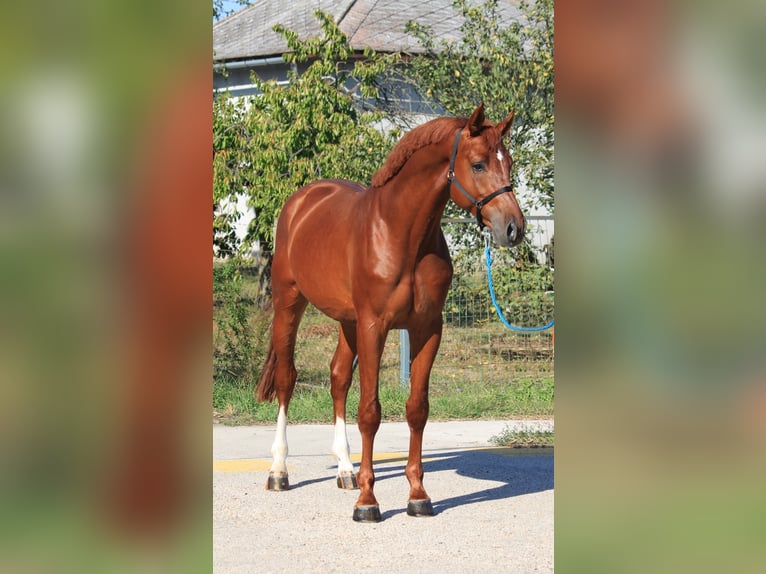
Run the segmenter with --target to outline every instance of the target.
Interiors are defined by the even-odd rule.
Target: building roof
[[[213,48],[215,61],[279,56],[286,51],[287,46],[281,35],[274,32],[271,27],[278,23],[298,33],[299,37],[306,38],[319,35],[322,29],[313,12],[318,9],[332,15],[342,31],[348,36],[352,49],[361,51],[368,46],[378,51],[415,53],[422,50],[413,36],[403,33],[409,19],[432,28],[438,38],[458,40],[463,18],[454,10],[452,0],[257,0],[254,4],[215,23],[213,29]],[[521,19],[517,0],[499,0],[498,8],[499,16],[510,21]]]

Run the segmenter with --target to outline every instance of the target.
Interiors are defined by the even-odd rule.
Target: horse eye
[[[471,165],[473,172],[480,172],[484,171],[486,165],[482,162],[478,162]]]

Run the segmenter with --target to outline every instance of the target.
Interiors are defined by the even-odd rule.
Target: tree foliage
[[[411,20],[406,30],[417,38],[426,53],[414,57],[401,71],[414,82],[425,96],[438,102],[451,115],[468,115],[481,100],[487,110],[501,116],[511,109],[516,110],[510,145],[514,158],[514,184],[523,183],[532,193],[535,203],[552,209],[554,204],[553,162],[554,137],[553,0],[523,0],[518,4],[525,21],[503,22],[498,13],[498,0],[487,0],[475,5],[466,0],[453,0],[456,11],[464,17],[460,41],[452,42],[438,38],[432,29]]]
[[[301,74],[291,70],[286,86],[252,77],[259,94],[247,101],[221,96],[214,103],[214,176],[215,236],[219,249],[231,250],[233,214],[228,208],[242,193],[255,214],[243,247],[249,247],[257,239],[266,250],[271,247],[275,221],[286,199],[303,185],[320,178],[342,178],[367,183],[375,169],[381,165],[394,142],[396,134],[385,134],[378,127],[383,114],[362,109],[363,98],[375,97],[375,79],[397,59],[393,56],[380,56],[371,51],[366,51],[364,61],[351,62],[352,51],[347,39],[330,16],[318,11],[314,13],[321,25],[322,36],[302,41],[295,32],[279,25],[273,28],[287,40],[288,52],[283,56],[288,63],[309,65]]]
[[[213,267],[214,340],[213,361],[215,381],[233,381],[242,386],[251,385],[255,383],[264,359],[269,337],[269,323],[267,314],[253,312],[260,303],[252,297],[246,296],[241,269],[242,261],[235,257]]]
[[[399,68],[421,93],[441,106],[447,114],[467,116],[481,100],[495,121],[511,110],[515,110],[515,119],[508,146],[514,158],[512,177],[514,187],[526,187],[527,210],[534,205],[554,211],[554,91],[553,0],[523,0],[518,4],[523,21],[503,21],[498,12],[498,0],[484,0],[480,5],[464,0],[454,0],[455,11],[464,17],[459,40],[453,42],[438,38],[434,31],[416,22],[408,22],[407,31],[416,37],[424,51],[422,55],[413,56],[408,65]],[[545,265],[538,262],[538,256],[527,240],[512,250],[495,250],[495,284],[498,300],[512,322],[528,326],[544,324],[553,317],[553,274],[551,257]],[[491,307],[487,296],[486,271],[481,256],[481,240],[473,225],[449,224],[444,227],[451,241],[456,272],[447,306],[448,313],[454,301],[483,300]],[[465,216],[450,204],[446,213],[451,216]]]

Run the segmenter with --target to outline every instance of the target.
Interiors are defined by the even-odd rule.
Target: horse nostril
[[[512,243],[514,242],[516,238],[518,233],[518,229],[514,221],[511,221],[508,226],[507,229],[507,235],[510,242]]]

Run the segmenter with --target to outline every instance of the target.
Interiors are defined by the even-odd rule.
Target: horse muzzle
[[[522,241],[524,234],[524,222],[522,221],[520,226],[515,220],[516,219],[511,219],[506,228],[506,235],[508,239],[509,244],[512,246],[518,245]]]
[[[518,245],[523,240],[525,229],[525,223],[523,219],[512,217],[507,222],[499,218],[489,220],[489,228],[496,244],[503,247],[512,247]]]

